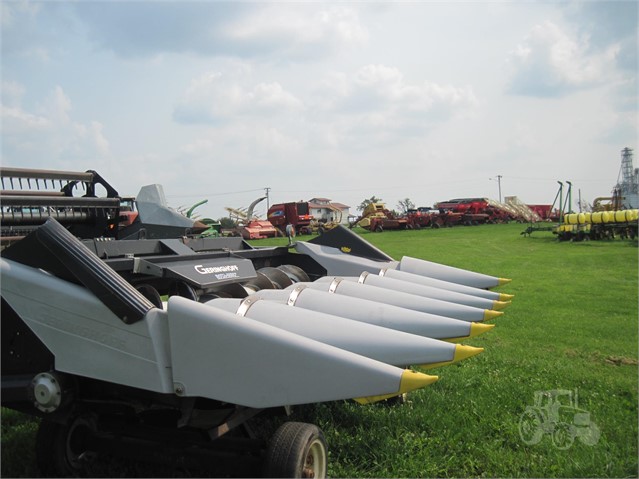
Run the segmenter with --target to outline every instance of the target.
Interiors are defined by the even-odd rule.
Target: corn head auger
[[[292,247],[253,247],[240,238],[177,238],[120,240],[102,235],[80,239],[61,222],[60,210],[3,249],[0,257],[2,305],[2,405],[42,418],[36,442],[37,462],[44,475],[85,475],[96,453],[107,452],[157,461],[180,456],[185,465],[216,464],[216,470],[239,476],[325,477],[328,453],[322,432],[312,424],[285,422],[267,442],[253,435],[249,426],[266,412],[287,411],[294,405],[352,399],[365,404],[397,397],[434,383],[438,378],[422,371],[451,364],[484,351],[458,343],[493,328],[484,322],[500,315],[513,297],[489,290],[509,280],[406,257],[396,261],[345,227],[338,227],[307,242],[298,242]]]

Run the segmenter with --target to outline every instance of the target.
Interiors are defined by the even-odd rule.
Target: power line
[[[166,195],[167,198],[182,198],[193,197],[206,198],[216,196],[221,196],[237,194],[244,193],[259,191],[263,191],[265,188],[256,188],[256,189],[237,191],[232,192],[216,193],[202,193],[200,194],[196,193],[181,195]]]

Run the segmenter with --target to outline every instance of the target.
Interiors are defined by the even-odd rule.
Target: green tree
[[[231,218],[227,217],[223,217],[219,219],[222,228],[226,229],[230,229],[235,227],[236,225],[234,221]]]
[[[370,204],[375,203],[379,203],[383,201],[381,198],[377,198],[377,197],[373,195],[372,197],[368,199],[364,199],[357,208],[358,211],[362,211]]]
[[[403,199],[405,200],[400,200],[397,205],[396,207],[403,213],[401,214],[406,214],[409,209],[415,209],[415,204],[408,198]]]

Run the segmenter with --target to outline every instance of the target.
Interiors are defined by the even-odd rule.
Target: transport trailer
[[[285,421],[268,440],[251,432],[265,417],[289,411],[291,406],[348,399],[366,404],[396,397],[434,383],[438,377],[407,368],[412,365],[428,368],[454,363],[484,350],[455,343],[486,331],[494,325],[478,324],[503,312],[475,316],[477,308],[461,304],[467,294],[482,294],[508,280],[406,257],[398,262],[341,225],[312,240],[287,247],[255,248],[239,238],[191,238],[148,240],[118,240],[108,237],[80,239],[53,217],[2,250],[0,261],[2,304],[2,406],[42,418],[36,440],[36,460],[43,475],[70,477],[90,474],[95,455],[106,452],[157,462],[167,461],[199,468],[215,464],[216,473],[237,476],[326,477],[328,451],[322,431],[313,424]],[[461,293],[447,303],[387,288],[343,281],[364,292],[330,286],[328,292],[301,293],[309,285],[326,276],[353,277],[364,273],[390,275],[391,270],[408,283],[425,276]],[[456,319],[418,309],[434,301],[451,311],[461,311],[466,319]],[[285,297],[266,298],[266,292],[282,289]],[[416,329],[428,323],[430,330]]]

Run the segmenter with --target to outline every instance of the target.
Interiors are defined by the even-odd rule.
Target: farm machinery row
[[[440,211],[425,207],[410,209],[403,215],[399,215],[387,209],[384,203],[377,203],[371,203],[363,210],[362,215],[350,224],[351,228],[357,226],[372,232],[382,232],[386,230],[398,230],[447,227],[451,227],[460,223],[463,215],[448,211]]]
[[[384,203],[370,203],[363,211],[361,216],[352,222],[351,226],[359,226],[370,231],[380,232],[386,230],[395,230],[449,227],[460,225],[467,226],[490,223],[503,223],[511,221],[541,221],[549,216],[549,208],[545,205],[535,205],[531,207],[522,203],[515,197],[508,197],[506,204],[485,198],[468,198],[454,199],[443,202],[435,203],[434,208],[426,207],[412,208],[407,210],[405,214],[399,215],[387,209]]]
[[[125,232],[118,193],[95,172],[82,173],[2,168],[2,249],[0,258],[2,309],[2,405],[41,418],[36,444],[36,460],[43,475],[68,477],[90,474],[96,455],[105,453],[195,467],[214,467],[218,474],[247,477],[324,477],[327,473],[327,446],[322,431],[313,424],[285,421],[293,405],[346,400],[367,404],[387,400],[433,384],[439,377],[423,372],[473,357],[484,349],[460,344],[494,327],[484,322],[500,316],[513,297],[490,290],[510,280],[408,257],[396,261],[345,227],[336,227],[308,242],[298,241],[292,246],[254,248],[241,237],[204,237],[183,228],[177,232],[141,225],[138,233],[119,239]],[[282,423],[268,440],[260,436],[253,426],[274,415]]]

